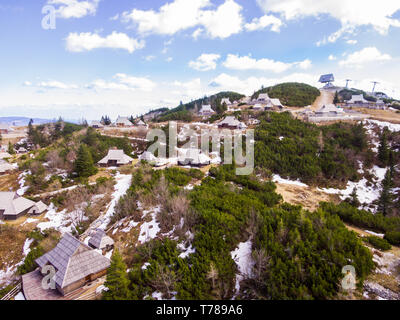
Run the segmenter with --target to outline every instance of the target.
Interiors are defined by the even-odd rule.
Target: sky
[[[221,91],[230,90],[249,95],[261,87],[289,81],[303,82],[319,87],[318,80],[321,74],[334,73],[337,86],[345,86],[345,79],[352,79],[350,86],[371,91],[373,81],[378,81],[377,89],[400,99],[400,0],[390,0],[167,0],[0,0],[0,116],[22,116],[33,117],[95,120],[106,114],[112,118],[119,116],[139,115],[160,107],[170,107]]]

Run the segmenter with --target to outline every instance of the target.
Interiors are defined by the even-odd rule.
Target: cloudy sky
[[[232,90],[248,94],[262,87],[286,81],[299,81],[316,85],[320,74],[334,72],[338,85],[345,85],[345,79],[353,79],[352,86],[370,91],[372,87],[371,81],[379,81],[378,89],[400,99],[400,0],[392,0],[154,0],[0,0],[0,116],[23,116],[52,118],[60,116],[69,119],[95,119],[104,114],[111,116],[141,114],[158,107],[174,107],[179,103],[224,90]]]

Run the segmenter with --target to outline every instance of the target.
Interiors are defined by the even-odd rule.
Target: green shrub
[[[367,242],[377,249],[384,251],[390,250],[391,248],[391,244],[386,240],[376,236],[369,236],[365,238],[362,239]]]
[[[306,84],[302,83],[283,83],[272,87],[264,88],[258,91],[253,94],[252,99],[257,99],[260,93],[267,93],[272,98],[276,98],[280,99],[281,103],[286,106],[301,107],[312,105],[316,99],[316,98],[320,96],[320,91],[316,88]]]
[[[333,187],[349,180],[358,181],[360,177],[357,171],[359,166],[357,159],[362,159],[365,164],[371,157],[369,149],[368,151],[367,137],[364,129],[361,124],[357,125],[342,123],[321,127],[293,118],[291,114],[287,113],[265,113],[259,118],[261,122],[255,131],[255,163],[258,167],[271,170],[273,173],[277,173],[284,177],[288,177],[295,180],[300,178],[303,182],[325,184]],[[286,138],[281,140],[281,136]]]
[[[398,246],[400,246],[400,231],[390,231],[386,233],[384,239],[385,239],[390,243],[393,245]]]
[[[20,275],[23,275],[27,273],[31,272],[35,270],[37,266],[35,262],[35,260],[41,256],[45,253],[43,249],[40,247],[36,247],[29,252],[25,259],[23,264],[19,266],[17,270]]]

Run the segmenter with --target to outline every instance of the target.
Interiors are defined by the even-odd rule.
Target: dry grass
[[[89,183],[95,183],[98,178],[111,178],[112,176],[110,172],[110,171],[103,169],[99,169],[98,173],[97,174],[90,177],[89,178]]]
[[[382,286],[394,292],[399,293],[400,293],[400,285],[398,281],[394,275],[390,275],[378,273],[375,273],[368,277],[368,281],[380,284]]]
[[[0,270],[5,269],[8,265],[8,267],[14,265],[22,260],[23,256],[23,248],[27,235],[30,230],[28,227],[24,228],[17,227],[9,224],[0,225]]]
[[[125,232],[117,231],[114,235],[110,235],[115,242],[115,246],[118,250],[127,264],[129,266],[133,264],[133,260],[137,249],[136,248],[137,241],[139,237],[140,233],[140,224],[139,226],[132,228],[129,232]],[[128,226],[130,220],[126,220],[128,221],[119,229],[122,229]]]
[[[305,187],[293,185],[277,183],[276,182],[277,188],[276,192],[282,196],[285,202],[295,205],[300,205],[309,210],[313,211],[317,209],[321,201],[330,201],[337,202],[338,200],[337,196],[324,193],[315,189],[311,187]]]
[[[0,191],[11,191],[9,190],[15,191],[19,189],[19,185],[18,180],[19,174],[17,171],[16,173],[12,173],[7,175],[0,176]]]
[[[386,121],[399,124],[400,122],[400,114],[390,110],[380,110],[361,108],[355,108],[353,109],[362,113],[367,114],[371,116],[371,119],[383,121]]]

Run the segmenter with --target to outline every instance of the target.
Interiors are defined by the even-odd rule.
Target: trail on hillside
[[[321,95],[316,99],[311,108],[311,110],[315,111],[319,109],[324,105],[331,104],[333,104],[334,96],[334,92],[323,90],[321,90]]]

